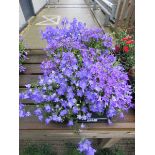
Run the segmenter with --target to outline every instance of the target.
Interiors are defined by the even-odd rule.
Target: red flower
[[[133,44],[134,42],[134,40],[130,40],[125,43],[127,44]]]
[[[122,41],[126,41],[132,38],[131,36],[126,36],[128,37],[122,38]]]
[[[123,50],[126,54],[127,52],[128,54],[129,48],[128,46],[124,46],[123,49]]]
[[[127,41],[129,39],[126,37],[121,39],[123,40],[121,41]]]
[[[115,51],[117,54],[120,50],[120,47],[117,45],[115,45]]]

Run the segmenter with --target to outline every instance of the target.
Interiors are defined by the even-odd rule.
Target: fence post
[[[129,0],[124,0],[124,1],[121,12],[119,19],[120,20],[122,21],[124,19],[126,11],[127,11],[128,3],[129,5]]]

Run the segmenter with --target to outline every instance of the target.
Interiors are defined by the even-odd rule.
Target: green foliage
[[[21,40],[19,43],[19,51],[22,52],[26,49],[25,48],[23,41]]]
[[[72,49],[72,51],[76,57],[78,61],[78,66],[81,67],[83,62],[82,57],[80,53],[80,50]]]
[[[134,51],[132,51],[128,53],[122,53],[124,52],[120,53],[117,54],[118,60],[124,67],[126,70],[126,71],[130,71],[128,70],[131,69],[135,64],[135,56]]]
[[[86,46],[88,47],[98,49],[104,49],[103,44],[103,42],[100,38],[97,42],[96,40],[92,38],[91,40],[90,38],[90,41],[84,44],[88,45]]]
[[[20,155],[57,155],[52,149],[50,145],[48,144],[33,144],[29,143],[25,149],[20,152]],[[97,155],[125,155],[123,151],[119,148],[115,147],[114,149],[108,148],[104,149],[100,149],[94,154]],[[70,143],[66,143],[65,147],[66,147],[67,150],[64,153],[64,155],[83,155],[85,154],[81,153],[77,150],[77,146],[74,144]]]
[[[52,150],[50,145],[46,144],[29,144],[21,153],[20,155],[56,155]]]
[[[25,51],[25,46],[23,42],[23,40],[19,41],[19,48],[20,56],[19,63],[21,64],[25,61],[25,57],[23,56],[26,56]]]
[[[79,152],[77,149],[76,145],[75,145],[71,143],[66,143],[66,147],[67,149],[64,155],[84,155],[84,154]]]
[[[75,148],[71,148],[73,149],[69,149],[66,153],[65,155],[85,155],[81,153]]]
[[[99,150],[98,150],[95,155],[125,155],[121,149],[117,148],[113,149],[107,148]]]
[[[96,155],[125,155],[125,154],[120,148],[116,147],[112,149],[110,148],[101,149],[97,150],[98,151],[94,154]],[[64,155],[84,155],[84,154],[79,152],[77,149],[76,145],[75,145],[71,143],[67,143],[66,146],[67,150]]]

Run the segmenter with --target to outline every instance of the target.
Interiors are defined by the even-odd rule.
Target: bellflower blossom
[[[117,63],[115,56],[110,53],[112,44],[112,38],[99,29],[88,29],[85,24],[78,22],[75,18],[70,24],[67,19],[64,19],[59,27],[55,28],[51,27],[47,27],[43,33],[42,31],[42,37],[48,42],[47,48],[49,59],[45,60],[41,63],[41,68],[43,75],[39,77],[35,87],[31,87],[31,85],[27,85],[26,91],[20,94],[20,100],[27,99],[32,100],[36,106],[34,113],[38,118],[40,120],[48,124],[52,121],[60,123],[65,122],[70,126],[74,125],[74,120],[78,119],[81,120],[85,120],[91,117],[93,113],[100,114],[107,117],[109,123],[114,116],[118,115],[122,118],[124,117],[123,112],[132,107],[131,98],[132,100],[131,91],[131,87],[128,83],[128,76],[121,64]]]
[[[32,115],[31,114],[30,112],[25,110],[25,105],[21,103],[19,105],[19,116],[20,118],[24,117],[28,117]]]
[[[86,155],[94,155],[96,151],[93,147],[92,149],[91,143],[92,142],[86,139],[84,140],[82,140],[79,142],[78,149],[80,152],[85,154]]]

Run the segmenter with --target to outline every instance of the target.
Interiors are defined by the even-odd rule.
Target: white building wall
[[[34,9],[34,12],[37,13],[47,2],[47,0],[32,0],[33,5]]]
[[[23,13],[21,7],[19,3],[19,28],[22,28],[26,23],[26,21]]]

